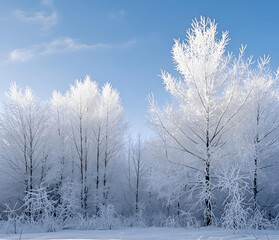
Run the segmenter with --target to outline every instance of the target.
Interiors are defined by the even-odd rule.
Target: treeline
[[[279,72],[273,73],[269,67],[270,57],[259,58],[256,65],[251,57],[244,58],[245,47],[241,47],[238,56],[225,52],[228,41],[228,32],[222,33],[221,38],[217,39],[217,24],[209,19],[202,18],[194,21],[185,41],[175,41],[172,51],[175,68],[181,76],[177,79],[163,70],[162,77],[166,91],[172,96],[173,102],[162,108],[158,106],[153,95],[149,95],[149,122],[155,133],[154,138],[146,140],[140,135],[131,138],[118,91],[108,83],[101,87],[88,76],[83,80],[77,80],[65,94],[54,91],[50,101],[39,103],[29,87],[23,92],[14,82],[6,95],[6,100],[2,109],[0,122],[1,148],[1,185],[2,228],[6,231],[17,231],[15,226],[39,226],[45,230],[51,231],[68,228],[77,229],[111,229],[120,226],[203,226],[216,225],[234,229],[245,228],[269,228],[278,226],[278,158],[279,114],[278,83]]]

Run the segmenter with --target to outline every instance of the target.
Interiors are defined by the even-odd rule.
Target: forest
[[[155,94],[148,94],[147,122],[154,134],[149,139],[139,133],[130,133],[129,126],[117,87],[107,83],[101,86],[88,75],[72,84],[64,94],[54,90],[48,101],[40,102],[30,87],[22,88],[13,82],[8,90],[0,112],[0,162],[1,166],[0,203],[0,232],[5,233],[16,233],[37,227],[42,231],[109,229],[116,229],[120,227],[175,227],[194,228],[204,226],[216,226],[229,229],[278,229],[279,223],[279,162],[279,90],[278,85],[279,69],[274,72],[270,67],[270,56],[265,56],[255,60],[252,56],[246,57],[245,46],[241,46],[238,53],[228,52],[226,48],[229,43],[228,32],[217,33],[217,22],[202,17],[194,20],[187,32],[185,40],[174,40],[171,54],[176,72],[161,71],[162,87],[169,94],[171,101],[163,106],[158,105]]]

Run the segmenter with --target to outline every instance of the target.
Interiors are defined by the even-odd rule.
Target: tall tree
[[[201,180],[201,198],[205,205],[204,216],[206,226],[211,225],[213,216],[212,209],[212,166],[218,158],[222,157],[224,146],[230,144],[228,133],[236,125],[236,118],[246,101],[249,94],[242,94],[239,83],[246,78],[249,66],[252,61],[244,61],[243,56],[244,48],[242,48],[238,58],[234,58],[229,54],[225,54],[225,48],[228,43],[228,33],[223,31],[221,39],[217,39],[217,24],[213,21],[202,17],[200,21],[195,20],[192,24],[192,28],[187,31],[187,40],[181,43],[177,39],[172,49],[173,58],[176,69],[181,75],[182,79],[177,80],[170,74],[163,71],[162,76],[166,90],[171,94],[177,105],[168,105],[163,112],[157,107],[153,95],[149,99],[149,110],[151,114],[153,125],[158,132],[165,132],[171,140],[168,144],[168,148],[175,149],[184,153],[185,157],[183,164],[195,170],[200,173]]]
[[[253,179],[253,207],[254,211],[258,210],[258,202],[259,184],[265,171],[274,166],[274,154],[278,153],[279,149],[278,147],[279,133],[279,115],[277,110],[279,106],[278,95],[278,89],[277,85],[279,76],[279,71],[274,75],[269,68],[270,57],[265,57],[258,60],[258,69],[254,71],[253,70],[252,81],[248,82],[246,87],[252,89],[248,103],[245,108],[245,114],[242,119],[246,119],[244,130],[244,136],[247,142],[247,146],[250,146],[250,159],[252,159]],[[249,155],[248,147],[246,150],[248,155]]]
[[[39,104],[35,96],[30,88],[26,88],[24,92],[13,82],[7,95],[6,93],[7,101],[4,107],[4,111],[1,117],[2,143],[2,156],[4,168],[12,177],[25,184],[24,192],[28,195],[27,198],[32,194],[34,187],[38,186],[43,179],[42,178],[40,168],[46,168],[45,164],[44,164],[48,154],[47,149],[48,121],[48,109],[46,104]]]
[[[134,171],[135,173],[135,211],[137,215],[139,213],[140,195],[140,190],[142,183],[144,171],[144,167],[143,150],[143,143],[141,135],[139,134],[136,141],[134,145],[133,152]]]
[[[68,102],[70,111],[71,137],[73,145],[76,155],[78,159],[80,171],[80,186],[81,184],[80,194],[81,206],[84,212],[85,216],[87,216],[88,192],[88,155],[89,147],[91,139],[90,122],[92,110],[96,107],[96,100],[99,94],[98,89],[97,83],[90,80],[90,76],[86,76],[84,81],[77,80],[74,85],[70,86],[70,90],[66,93],[66,97]]]
[[[59,185],[61,186],[64,180],[66,175],[65,170],[67,166],[66,162],[68,159],[69,153],[66,152],[68,151],[67,147],[69,140],[69,126],[68,115],[69,117],[67,102],[65,97],[60,92],[54,91],[50,102],[52,115],[51,121],[53,133],[53,150],[55,153],[55,158],[58,158],[60,167],[58,172],[59,176]]]
[[[104,151],[103,158],[103,202],[106,203],[108,199],[109,191],[109,183],[111,180],[111,174],[109,175],[109,171],[113,166],[109,166],[111,159],[116,161],[119,156],[119,153],[123,143],[123,139],[125,132],[126,125],[123,117],[123,113],[124,113],[119,94],[117,90],[113,89],[111,85],[108,83],[102,87],[101,103],[100,106],[103,113],[103,121],[104,131],[103,135],[104,139],[103,150]]]

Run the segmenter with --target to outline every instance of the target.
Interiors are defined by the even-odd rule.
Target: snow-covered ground
[[[34,240],[43,239],[64,239],[62,240],[71,239],[88,239],[97,240],[101,239],[112,240],[210,240],[226,240],[230,239],[249,240],[258,240],[262,239],[269,240],[279,240],[279,231],[264,231],[266,230],[258,231],[255,230],[251,231],[230,231],[222,229],[214,228],[189,229],[177,228],[176,229],[170,228],[125,228],[125,229],[105,231],[96,230],[94,231],[63,231],[51,233],[31,233],[19,235],[9,234],[0,234],[0,240],[5,240],[12,239],[17,240],[22,239],[30,239]]]

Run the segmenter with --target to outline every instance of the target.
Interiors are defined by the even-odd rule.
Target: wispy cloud
[[[50,11],[44,11],[28,12],[20,10],[15,10],[14,12],[14,16],[20,20],[22,21],[29,22],[38,23],[42,25],[42,30],[46,30],[51,27],[55,25],[57,23],[58,17],[57,11],[55,9],[51,0],[42,0],[41,3],[43,5],[52,10]]]
[[[49,7],[54,8],[53,1],[51,0],[41,0],[41,4]]]
[[[136,42],[136,40],[127,41],[119,44],[112,44],[100,43],[91,45],[82,43],[74,39],[68,37],[64,38],[57,39],[48,43],[44,43],[36,45],[26,48],[18,48],[13,50],[9,53],[9,57],[7,62],[25,62],[36,57],[51,55],[62,53],[72,52],[81,50],[86,49],[93,50],[113,48],[127,48],[133,46]]]
[[[108,15],[108,17],[115,20],[115,19],[119,19],[123,18],[126,14],[127,13],[123,10],[118,10],[120,11],[110,12]]]
[[[57,14],[54,10],[52,13],[48,14],[46,12],[42,11],[40,11],[33,13],[30,14],[20,10],[16,10],[15,12],[14,10],[14,14],[19,20],[29,22],[33,22],[42,24],[43,28],[44,31],[52,26],[54,26],[57,22]]]

